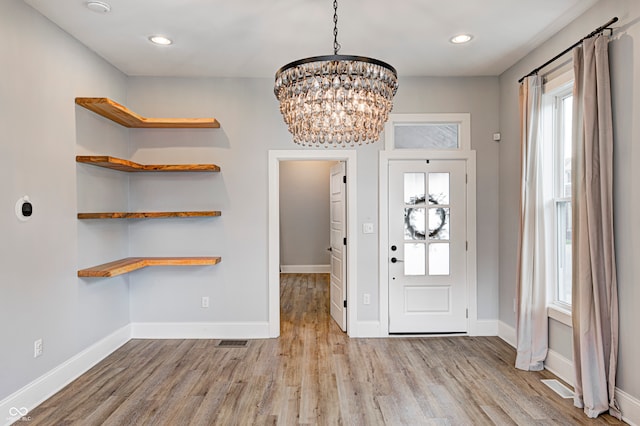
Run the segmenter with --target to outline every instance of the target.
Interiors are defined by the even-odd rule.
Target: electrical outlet
[[[204,308],[209,308],[209,297],[207,296],[203,296],[201,300],[201,307]]]
[[[363,304],[365,305],[369,305],[370,303],[370,294],[366,293],[363,296]]]
[[[37,339],[39,340],[34,341],[34,358],[40,357],[43,353],[43,344],[42,339]]]

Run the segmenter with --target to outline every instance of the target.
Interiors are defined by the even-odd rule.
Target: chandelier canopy
[[[337,0],[334,0],[334,55],[318,56],[297,60],[285,65],[276,72],[274,92],[280,104],[280,110],[295,142],[304,146],[344,147],[377,141],[393,105],[392,101],[398,87],[396,70],[390,65],[380,60],[360,56],[338,55],[340,47],[337,41]]]

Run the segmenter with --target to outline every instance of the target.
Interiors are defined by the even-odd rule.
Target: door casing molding
[[[313,161],[345,161],[346,165],[347,181],[346,187],[347,193],[346,201],[347,269],[347,334],[351,337],[357,337],[357,199],[357,155],[355,150],[269,150],[268,156],[268,299],[269,337],[278,337],[280,333],[280,246],[279,167],[280,161],[304,160]]]
[[[464,160],[466,164],[467,175],[466,198],[467,209],[466,214],[466,221],[468,248],[466,252],[468,312],[467,335],[478,335],[477,302],[477,243],[476,220],[476,152],[471,150],[452,151],[408,150],[396,150],[380,151],[379,156],[379,287],[380,338],[389,336],[389,267],[388,250],[389,242],[388,209],[389,175],[388,171],[389,161],[400,160],[418,160],[422,159],[439,160]]]

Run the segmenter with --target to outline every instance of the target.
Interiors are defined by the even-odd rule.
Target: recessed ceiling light
[[[86,7],[90,10],[99,13],[106,13],[110,12],[111,8],[112,7],[108,4],[103,2],[97,1],[90,1],[86,3]]]
[[[165,45],[170,45],[174,42],[172,40],[166,37],[159,35],[148,36],[149,41],[150,41],[155,44],[160,45],[167,46]]]
[[[455,36],[450,39],[451,42],[455,44],[461,44],[466,43],[472,40],[472,36],[468,34],[461,34]]]

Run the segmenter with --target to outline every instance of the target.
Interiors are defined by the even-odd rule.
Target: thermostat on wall
[[[16,203],[15,208],[15,213],[19,220],[24,221],[29,220],[33,213],[33,206],[28,196],[24,195],[26,196],[20,198]]]

